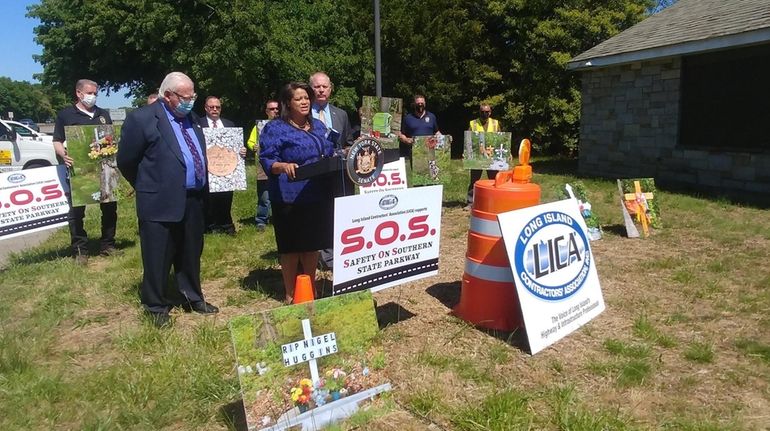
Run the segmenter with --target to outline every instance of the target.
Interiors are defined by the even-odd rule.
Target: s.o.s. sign
[[[592,319],[604,310],[604,303],[597,273],[587,234],[587,229],[576,200],[570,199],[499,214],[498,219],[508,255],[530,347],[533,354],[562,338]]]

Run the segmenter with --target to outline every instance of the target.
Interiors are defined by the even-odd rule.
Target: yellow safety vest
[[[499,122],[495,119],[489,118],[486,125],[486,131],[485,128],[478,119],[470,121],[469,127],[470,131],[477,132],[500,132]]]

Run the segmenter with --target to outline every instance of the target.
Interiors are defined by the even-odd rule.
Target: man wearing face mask
[[[175,306],[202,314],[218,313],[218,308],[206,302],[201,290],[200,273],[200,259],[203,247],[204,221],[204,198],[208,188],[205,138],[196,115],[191,113],[196,97],[192,80],[182,72],[172,72],[165,77],[159,89],[160,97],[157,102],[132,111],[127,117],[123,126],[117,158],[119,170],[136,191],[136,205],[143,266],[143,278],[140,293],[142,303],[152,322],[159,328],[170,324],[169,310]],[[181,297],[176,299],[167,294],[167,282],[172,263],[174,268],[175,285]]]
[[[65,126],[82,125],[96,125],[113,124],[107,111],[96,106],[98,86],[95,82],[87,79],[81,79],[77,81],[75,89],[76,103],[61,110],[57,115],[54,129],[53,140],[54,148],[60,163],[64,163],[68,167],[73,167],[73,159],[68,155],[64,145],[65,139]],[[84,228],[85,206],[71,207],[68,217],[68,221],[71,239],[72,255],[78,264],[85,265],[88,261],[88,236]],[[117,202],[100,203],[101,215],[101,228],[100,255],[107,256],[116,252],[115,239],[117,216]]]
[[[405,115],[401,125],[401,132],[399,136],[400,143],[399,148],[401,156],[409,159],[411,165],[412,147],[415,141],[414,137],[419,136],[428,136],[440,134],[436,118],[434,114],[426,110],[426,104],[425,97],[421,95],[415,95],[413,99],[413,106],[414,112]]]
[[[499,122],[491,117],[492,110],[490,104],[481,104],[479,108],[479,118],[470,121],[469,126],[469,130],[473,132],[500,132]],[[472,169],[470,172],[470,183],[468,189],[465,209],[469,209],[473,202],[474,184],[481,178],[482,170]],[[494,170],[487,170],[487,179],[494,179],[498,171]]]

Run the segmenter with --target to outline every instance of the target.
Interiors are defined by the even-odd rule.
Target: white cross
[[[319,376],[316,359],[338,352],[336,340],[336,335],[334,332],[320,335],[313,335],[311,329],[309,319],[302,319],[303,339],[298,341],[282,345],[281,349],[285,366],[290,366],[305,362],[309,362],[312,383],[316,384],[319,380]]]

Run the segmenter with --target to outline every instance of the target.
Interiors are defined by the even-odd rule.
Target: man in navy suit
[[[201,291],[200,272],[200,258],[203,247],[204,219],[203,202],[207,187],[205,140],[196,116],[191,111],[196,97],[192,80],[182,72],[171,72],[161,83],[158,101],[135,110],[128,115],[122,128],[117,159],[119,169],[135,190],[142,258],[144,271],[140,295],[143,306],[155,325],[161,328],[170,324],[169,312],[173,306],[180,305],[187,311],[193,311],[203,314],[218,313],[218,308],[206,302]],[[167,279],[173,263],[177,289],[184,300],[178,301],[166,295]]]
[[[220,232],[235,236],[235,229],[231,214],[233,195],[233,191],[215,192],[209,192],[206,202],[205,215],[206,232]],[[221,100],[215,96],[207,96],[204,106],[206,116],[199,119],[199,123],[201,127],[221,128],[224,127],[235,127],[235,124],[229,120],[221,117],[222,107]],[[245,146],[242,152],[242,156],[245,157]]]

